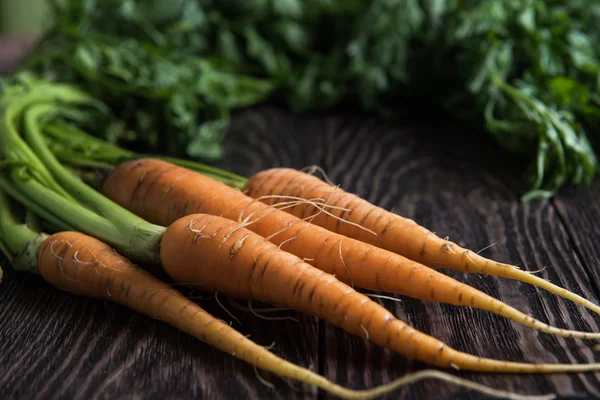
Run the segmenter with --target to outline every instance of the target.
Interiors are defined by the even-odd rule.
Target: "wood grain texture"
[[[567,192],[553,200],[527,205],[519,204],[519,173],[524,165],[496,148],[482,133],[470,133],[459,126],[422,117],[390,123],[368,117],[340,113],[294,116],[270,106],[237,112],[227,138],[222,166],[247,176],[264,168],[282,166],[299,168],[316,164],[323,166],[335,182],[377,204],[414,219],[438,233],[476,250],[497,243],[484,252],[487,256],[532,270],[548,267],[538,274],[598,303],[600,297],[598,269],[600,229],[595,222],[600,220],[600,183],[583,193]],[[159,322],[131,312],[119,306],[62,293],[33,275],[9,273],[0,287],[0,399],[93,399],[116,398],[150,399],[285,398],[329,398],[309,388],[297,391],[267,373],[260,373],[277,386],[272,390],[261,384],[250,367]],[[289,312],[280,314],[297,317],[301,321],[264,321],[228,307],[241,322],[232,325],[265,346],[276,342],[275,352],[290,360],[311,368],[344,385],[362,389],[388,381],[407,372],[425,367],[316,320]],[[536,362],[592,362],[594,342],[556,338],[480,311],[399,297],[399,302],[380,301],[400,318],[462,350],[489,357]],[[600,318],[552,295],[523,284],[496,278],[447,273],[551,324],[575,329],[600,331]],[[458,374],[493,387],[533,394],[556,392],[563,398],[600,398],[600,373],[542,376],[522,375]],[[389,394],[388,399],[483,399],[487,397],[429,380]],[[222,319],[232,320],[209,295],[190,292],[203,307]],[[10,59],[0,45],[0,62]]]

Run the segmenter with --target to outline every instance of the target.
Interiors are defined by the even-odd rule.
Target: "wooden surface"
[[[522,206],[518,200],[520,162],[495,147],[483,134],[469,132],[449,122],[434,122],[424,116],[389,124],[374,118],[334,114],[293,115],[269,106],[237,112],[226,142],[226,156],[221,166],[245,175],[273,166],[303,167],[316,164],[325,168],[333,181],[373,202],[414,219],[439,234],[476,250],[497,243],[483,254],[501,261],[514,263],[529,271],[545,268],[539,275],[599,303],[599,298],[600,182],[581,194],[569,190],[552,200]],[[275,385],[274,390],[261,383],[250,367],[159,322],[131,312],[119,306],[62,293],[35,276],[14,273],[9,272],[0,286],[0,398],[22,399],[189,399],[245,398],[262,399],[324,399],[328,397],[308,387],[289,387],[286,382],[261,371],[261,375]],[[281,356],[319,372],[341,384],[357,388],[370,387],[424,367],[310,317],[282,311],[281,316],[292,316],[300,320],[266,321],[228,307],[240,321],[232,325],[262,345],[275,344],[275,351]],[[588,362],[600,359],[592,349],[597,342],[555,338],[483,312],[400,297],[400,302],[380,301],[403,320],[461,350],[483,356],[531,362]],[[527,285],[498,278],[449,274],[553,325],[600,332],[600,318],[568,302]],[[530,394],[555,392],[562,398],[600,398],[600,373],[541,376],[525,376],[460,373],[464,377],[495,387]],[[391,393],[389,399],[485,399],[481,395],[443,383],[427,381]],[[232,320],[209,294],[189,293],[203,306],[222,319]],[[16,50],[8,51],[0,38],[0,70],[14,64]]]

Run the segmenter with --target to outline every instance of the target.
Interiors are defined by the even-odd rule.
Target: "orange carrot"
[[[265,237],[282,248],[324,271],[334,275],[343,282],[364,288],[403,294],[416,298],[443,302],[455,305],[468,306],[489,311],[542,331],[561,336],[587,338],[598,338],[599,334],[565,330],[556,328],[534,319],[503,303],[475,289],[427,267],[398,255],[376,247],[329,231],[301,220],[285,212],[265,206],[240,192],[212,179],[188,170],[159,160],[143,159],[125,163],[113,171],[104,183],[103,192],[114,201],[151,222],[163,225],[168,225],[183,216],[198,212],[217,215],[236,220],[242,211],[246,215],[253,215],[248,223],[247,228]]]
[[[438,340],[414,329],[396,318],[386,309],[330,275],[307,264],[297,257],[278,248],[275,244],[229,220],[217,216],[204,214],[194,214],[177,220],[166,231],[161,241],[160,258],[165,271],[176,281],[188,284],[205,291],[215,291],[237,298],[261,301],[289,308],[322,318],[352,334],[361,336],[375,343],[410,357],[444,368],[489,372],[542,373],[595,370],[600,368],[600,364],[579,364],[571,365],[549,364],[531,364],[482,358],[455,350]]]
[[[408,374],[389,383],[367,390],[350,390],[335,384],[321,376],[277,357],[268,350],[254,343],[226,324],[210,315],[197,305],[172,288],[136,266],[105,243],[81,233],[65,231],[50,236],[34,231],[30,226],[39,227],[39,221],[37,216],[27,212],[27,223],[19,223],[5,194],[0,189],[0,247],[16,269],[40,274],[52,285],[77,295],[87,296],[114,302],[166,322],[195,337],[254,366],[313,385],[339,397],[351,399],[366,399],[380,396],[403,386],[425,379],[438,379],[487,394],[493,397],[529,400],[551,400],[555,395],[527,396],[495,389],[434,370],[424,370]]]
[[[270,194],[299,197],[304,199],[315,198],[325,199],[330,206],[329,213],[320,213],[311,221],[315,224],[334,232],[383,248],[434,268],[443,268],[466,272],[492,275],[522,281],[544,289],[575,302],[600,314],[600,307],[586,299],[530,273],[519,269],[512,265],[501,263],[485,258],[470,250],[463,248],[452,242],[441,238],[412,220],[384,210],[353,194],[345,192],[337,186],[333,186],[310,174],[288,168],[277,168],[259,172],[249,179],[245,189],[249,196],[258,197]],[[315,212],[315,207],[306,202],[289,208],[285,211],[301,218]],[[282,198],[272,197],[264,201],[269,204],[276,204]]]
[[[40,246],[38,256],[38,270],[45,280],[56,287],[75,294],[114,302],[167,323],[205,342],[254,366],[321,388],[330,393],[343,398],[367,398],[379,396],[396,388],[400,382],[396,382],[370,390],[356,391],[344,388],[307,369],[300,367],[278,357],[265,348],[255,343],[220,320],[215,318],[182,294],[133,264],[127,259],[119,255],[111,247],[96,239],[77,232],[60,232],[49,237]]]
[[[485,393],[495,397],[536,400],[551,399],[553,395],[533,396],[521,396],[513,393],[497,390],[438,371],[426,370],[406,375],[392,382],[367,390],[352,390],[341,387],[310,371],[290,363],[276,356],[266,349],[254,343],[221,321],[214,318],[197,305],[172,288],[136,266],[105,243],[81,233],[65,231],[50,236],[34,231],[40,225],[38,216],[27,210],[25,223],[19,221],[5,193],[0,189],[0,248],[10,260],[15,269],[40,274],[52,285],[75,294],[116,302],[139,312],[167,322],[185,332],[257,367],[316,386],[341,398],[360,399],[376,397],[408,384],[425,379],[438,379]],[[159,238],[163,237],[164,229]]]

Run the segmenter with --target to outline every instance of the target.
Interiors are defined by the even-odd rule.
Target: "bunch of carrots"
[[[521,396],[491,389],[437,370],[424,370],[371,390],[357,391],[343,388],[317,374],[282,359],[207,312],[168,284],[137,266],[159,267],[176,283],[245,300],[263,302],[309,314],[381,346],[442,369],[502,373],[562,373],[600,370],[600,363],[578,364],[538,364],[484,358],[459,351],[403,322],[379,304],[357,290],[368,289],[485,310],[545,333],[569,338],[600,339],[600,333],[575,331],[549,325],[440,272],[437,268],[504,277],[535,285],[600,314],[600,306],[517,267],[487,259],[436,235],[411,220],[386,211],[309,173],[288,169],[265,170],[248,179],[190,161],[150,157],[125,150],[87,134],[84,127],[89,116],[107,110],[92,97],[74,87],[29,77],[5,86],[0,99],[0,148],[2,159],[0,181],[0,245],[15,269],[37,273],[54,286],[77,295],[109,300],[164,321],[210,345],[259,368],[315,386],[342,398],[366,398],[378,396],[411,382],[426,378],[443,379],[503,398],[549,398],[553,396]]]

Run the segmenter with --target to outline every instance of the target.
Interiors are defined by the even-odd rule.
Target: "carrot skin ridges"
[[[79,295],[115,302],[141,313],[163,321],[218,349],[260,368],[319,387],[339,396],[347,398],[362,398],[361,393],[349,390],[334,384],[319,375],[281,359],[263,347],[253,342],[227,324],[215,318],[176,290],[130,262],[127,258],[121,256],[108,245],[96,239],[77,232],[60,232],[47,238],[40,247],[38,254],[38,269],[44,279],[57,288]]]
[[[251,197],[256,197],[273,194],[298,197],[307,199],[318,198],[326,200],[328,205],[346,209],[332,208],[328,210],[334,216],[323,213],[317,215],[311,222],[330,231],[362,241],[398,254],[433,268],[449,269],[465,272],[492,275],[522,281],[544,289],[575,302],[600,314],[600,307],[586,299],[554,284],[511,265],[491,260],[440,237],[412,220],[382,209],[353,194],[331,185],[314,176],[297,170],[286,168],[275,168],[262,171],[252,176],[243,190]],[[300,218],[315,214],[316,208],[306,202],[286,209],[287,212]],[[272,205],[283,200],[276,198],[264,199],[264,202]],[[361,230],[356,224],[366,228]]]
[[[389,251],[333,232],[302,220],[286,212],[268,207],[263,203],[256,201],[237,190],[195,172],[156,159],[142,159],[124,163],[113,171],[104,182],[103,191],[112,200],[152,223],[167,226],[182,217],[199,212],[236,220],[245,208],[244,215],[255,214],[247,228],[261,236],[265,237],[285,250],[352,286],[406,295],[415,298],[483,309],[503,316],[545,332],[562,336],[588,338],[600,338],[600,334],[562,330],[547,325],[530,317],[486,294],[421,264]]]
[[[600,364],[564,365],[515,363],[482,358],[454,350],[442,342],[411,327],[396,318],[386,309],[332,276],[311,266],[258,235],[244,228],[240,228],[235,222],[217,216],[202,214],[195,214],[179,219],[167,229],[161,243],[161,261],[167,273],[176,281],[189,284],[202,290],[215,291],[237,298],[266,302],[289,308],[322,318],[352,334],[360,336],[405,355],[440,367],[489,372],[511,372],[516,373],[574,371],[600,369]]]

